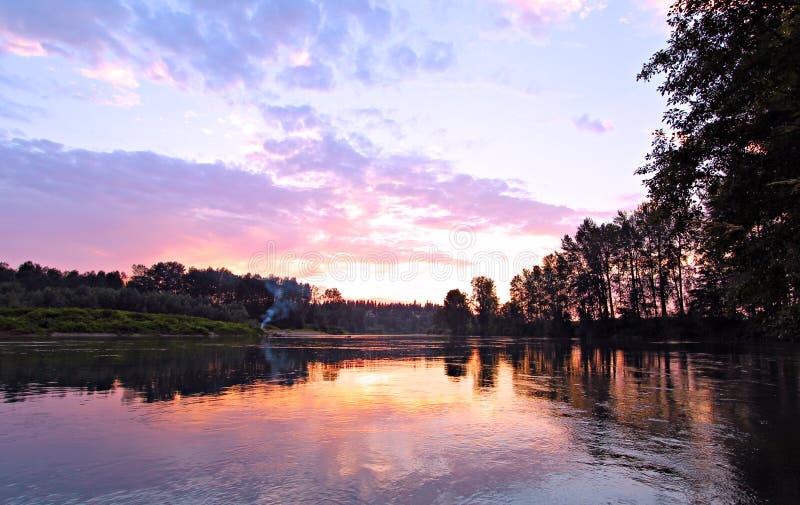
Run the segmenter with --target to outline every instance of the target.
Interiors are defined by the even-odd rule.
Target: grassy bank
[[[261,332],[257,327],[245,324],[216,321],[198,317],[170,314],[143,313],[104,309],[59,308],[1,308],[0,313],[0,333],[13,334],[39,334],[68,333],[91,334],[97,333],[116,334],[179,335],[251,335]]]

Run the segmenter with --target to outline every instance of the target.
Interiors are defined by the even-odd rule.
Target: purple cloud
[[[41,107],[22,104],[0,96],[0,118],[3,118],[18,121],[27,122],[33,116],[40,116],[46,111]]]
[[[262,109],[265,119],[277,121],[285,132],[292,132],[305,129],[316,128],[325,125],[324,121],[320,119],[312,107],[308,105],[296,106],[263,106]]]
[[[603,121],[591,118],[588,114],[584,114],[577,118],[573,119],[573,125],[579,130],[591,133],[600,134],[608,133],[614,129],[614,124],[610,121]]]
[[[241,261],[251,250],[271,237],[289,245],[304,243],[302,228],[327,226],[319,218],[335,201],[330,191],[324,189],[310,190],[277,186],[267,177],[215,164],[193,163],[148,152],[95,152],[83,150],[69,150],[58,144],[46,141],[13,140],[0,143],[0,215],[0,230],[16,239],[4,249],[4,254],[20,259],[30,256],[61,265],[89,266],[96,260],[101,262],[91,268],[121,268],[135,261],[146,261],[173,254],[199,261]],[[109,251],[109,257],[97,258],[90,251]]]
[[[406,45],[401,45],[392,49],[389,54],[389,63],[398,73],[412,73],[416,71],[418,64],[418,57],[415,51]]]
[[[452,43],[446,43],[435,41],[431,41],[427,46],[422,61],[422,66],[426,69],[440,72],[445,70],[452,66],[455,60],[454,49]]]
[[[530,199],[523,190],[499,179],[479,178],[459,173],[447,162],[422,156],[384,156],[366,140],[353,138],[337,130],[310,108],[266,107],[266,115],[286,116],[290,126],[300,117],[304,123],[314,124],[318,136],[288,137],[283,140],[267,140],[264,144],[264,156],[254,155],[252,160],[261,164],[269,171],[281,177],[295,177],[313,175],[315,180],[324,180],[327,186],[356,191],[361,195],[369,195],[358,204],[368,206],[375,216],[387,211],[375,202],[389,196],[411,215],[414,210],[426,209],[438,217],[408,217],[417,224],[437,228],[448,228],[464,222],[473,223],[477,229],[508,228],[522,233],[559,235],[569,231],[577,214],[567,207],[541,203]],[[361,113],[373,116],[379,112],[367,109]]]
[[[14,262],[30,258],[57,266],[88,268],[123,268],[132,263],[173,257],[190,264],[215,264],[244,269],[252,253],[263,248],[266,241],[274,240],[283,251],[364,254],[388,249],[399,258],[408,258],[430,246],[425,237],[437,230],[446,231],[466,222],[476,230],[510,229],[527,234],[559,235],[570,230],[576,214],[569,208],[534,201],[504,181],[456,173],[447,162],[422,157],[369,155],[345,138],[331,134],[315,138],[265,142],[264,158],[253,158],[246,171],[219,163],[197,163],[146,152],[98,152],[69,148],[44,140],[0,140],[0,234],[15,238],[4,247],[5,260]],[[282,148],[284,156],[271,160],[266,150]],[[412,228],[417,239],[409,239],[406,233]],[[305,180],[324,184],[303,185]]]
[[[331,88],[333,84],[333,70],[328,66],[317,62],[309,65],[304,65],[285,68],[278,76],[277,80],[290,88],[296,88],[323,91]]]
[[[199,83],[214,91],[238,84],[258,89],[271,79],[290,88],[325,90],[334,85],[336,72],[354,75],[364,83],[379,82],[378,75],[394,60],[381,45],[392,32],[392,11],[370,0],[247,0],[235,2],[192,1],[188,10],[161,3],[77,0],[66,6],[51,0],[0,3],[0,52],[13,52],[22,56],[60,55],[81,62],[92,70],[113,63],[160,82],[175,82],[185,85]],[[440,71],[453,61],[452,46],[432,41],[418,56],[408,47],[400,63],[411,70]],[[300,51],[310,52],[311,65],[296,66],[284,61],[285,56]],[[371,59],[363,47],[377,47],[381,57]]]
[[[71,2],[68,7],[59,2],[50,0],[32,0],[21,2],[0,2],[0,30],[27,39],[39,41],[48,52],[78,57],[85,60],[97,61],[104,52],[111,52],[125,57],[129,54],[116,34],[112,33],[115,26],[124,26],[131,18],[131,12],[119,2],[112,0],[98,2],[90,0],[78,0]]]
[[[359,48],[356,54],[354,77],[365,84],[371,84],[376,81],[375,66],[377,62],[377,59],[373,50],[370,46],[364,46]]]

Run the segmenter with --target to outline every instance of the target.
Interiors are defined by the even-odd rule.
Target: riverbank
[[[154,314],[105,309],[59,308],[1,308],[0,313],[0,335],[44,335],[54,337],[80,337],[125,335],[130,336],[138,335],[193,336],[207,336],[256,335],[262,333],[257,326],[248,324],[218,321],[198,317],[173,314]]]
[[[343,337],[343,335],[334,335],[322,331],[307,329],[282,329],[273,327],[269,327],[265,330],[268,337],[314,337],[318,336],[333,337]]]
[[[583,338],[592,338],[649,341],[658,340],[699,340],[716,341],[721,339],[729,341],[798,341],[800,337],[796,325],[788,321],[768,321],[752,319],[714,318],[698,318],[690,316],[673,316],[666,318],[635,319],[630,318],[602,321],[583,321],[575,323],[570,329],[571,334]]]

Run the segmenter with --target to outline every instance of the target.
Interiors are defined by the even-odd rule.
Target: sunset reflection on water
[[[536,340],[366,337],[350,339],[272,339],[261,345],[186,343],[147,345],[136,342],[53,343],[40,345],[0,344],[0,382],[6,403],[0,404],[1,498],[11,503],[114,502],[253,502],[550,503],[735,501],[756,503],[798,495],[791,478],[780,488],[771,484],[793,468],[783,460],[799,439],[785,418],[797,413],[797,353],[760,353],[732,348],[666,344],[629,348]]]

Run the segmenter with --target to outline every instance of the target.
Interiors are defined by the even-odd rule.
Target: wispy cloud
[[[675,0],[644,0],[637,3],[635,8],[619,19],[619,21],[624,24],[634,25],[641,29],[652,32],[669,33],[670,29],[667,21],[670,7],[675,3]]]
[[[0,30],[0,54],[4,53],[8,53],[26,57],[43,56],[47,54],[45,50],[39,42],[21,37]]]
[[[42,107],[18,103],[18,102],[0,96],[0,118],[2,118],[24,122],[28,122],[32,117],[42,115],[45,111]]]
[[[608,133],[614,129],[614,124],[610,121],[591,118],[588,114],[584,114],[572,120],[574,126],[579,130],[591,133],[600,134]]]
[[[283,70],[278,76],[278,81],[290,88],[296,88],[323,91],[330,89],[333,85],[333,70],[328,66],[319,62],[315,62],[304,65],[291,66]]]
[[[537,38],[545,36],[551,28],[575,16],[582,18],[587,17],[592,11],[605,9],[606,4],[593,0],[496,0],[507,6],[503,17],[504,25],[525,31]]]
[[[675,0],[643,0],[642,5],[645,9],[649,9],[664,17],[666,17],[670,8],[675,2]]]
[[[136,79],[133,72],[130,68],[109,63],[103,63],[96,68],[90,69],[81,69],[80,73],[85,77],[106,82],[115,86],[126,88],[137,88],[139,84]]]

